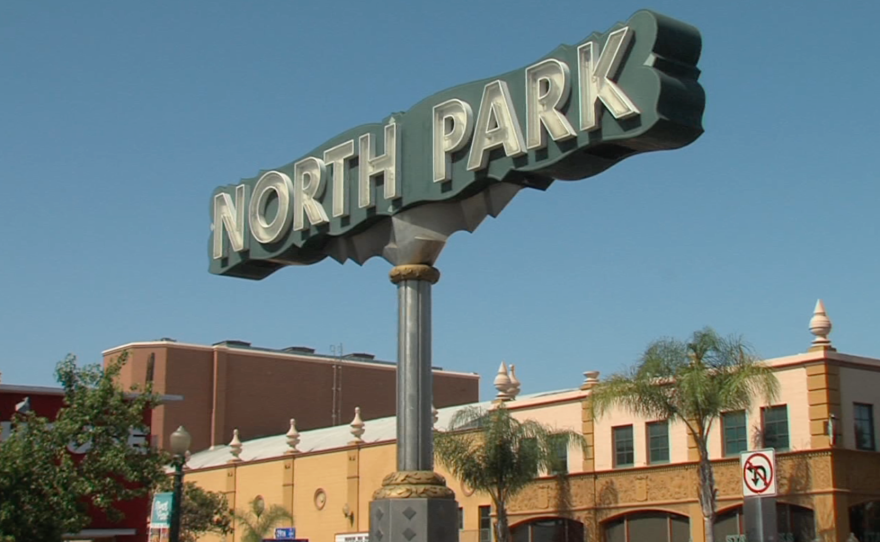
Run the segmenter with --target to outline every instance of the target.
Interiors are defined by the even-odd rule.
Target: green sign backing
[[[330,256],[342,262],[350,258],[359,263],[380,254],[394,263],[429,263],[438,250],[404,250],[402,237],[437,238],[441,245],[452,231],[473,229],[487,215],[496,215],[521,187],[545,189],[555,180],[576,180],[596,175],[625,158],[643,152],[678,148],[693,142],[701,133],[705,97],[698,80],[701,37],[697,28],[650,11],[639,11],[624,23],[619,23],[603,34],[595,33],[576,45],[562,45],[533,64],[505,74],[453,87],[428,97],[405,112],[394,113],[380,123],[359,126],[346,131],[290,163],[215,190],[211,200],[212,235],[209,244],[210,272],[260,280],[285,265],[311,264]]]

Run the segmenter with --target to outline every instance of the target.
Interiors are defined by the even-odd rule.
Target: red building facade
[[[69,538],[76,540],[110,541],[121,542],[144,542],[148,532],[149,496],[116,503],[115,507],[125,515],[121,522],[111,522],[101,510],[92,510],[91,515],[92,520],[88,527],[79,533],[70,533]],[[31,411],[42,417],[53,421],[64,404],[64,393],[61,388],[11,385],[0,384],[0,442],[7,437],[11,429],[11,420],[18,404],[27,400]],[[134,435],[133,439],[148,439],[149,435]],[[145,414],[145,424],[149,424],[150,416],[149,412]]]

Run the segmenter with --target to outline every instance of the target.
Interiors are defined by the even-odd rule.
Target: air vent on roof
[[[315,349],[310,347],[302,346],[291,346],[283,349],[283,352],[294,353],[315,354]]]
[[[352,353],[344,356],[344,358],[351,359],[375,360],[375,355],[368,353]]]
[[[225,340],[213,344],[213,346],[222,346],[243,347],[250,347],[252,343],[248,342],[239,340]]]
[[[159,339],[159,342],[177,342],[177,340],[173,338],[167,337],[163,337]]]

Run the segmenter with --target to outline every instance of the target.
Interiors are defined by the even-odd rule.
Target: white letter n
[[[246,187],[243,183],[235,186],[235,200],[234,204],[229,194],[224,192],[214,195],[213,216],[213,259],[220,259],[226,255],[223,231],[226,231],[233,251],[238,252],[244,250],[245,202]]]

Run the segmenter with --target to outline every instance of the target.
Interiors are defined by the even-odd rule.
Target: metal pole
[[[423,279],[414,278],[402,280],[398,283],[399,327],[397,397],[397,434],[398,438],[397,459],[397,471],[433,471],[431,336],[431,293],[432,283]]]
[[[174,465],[175,469],[173,491],[171,520],[169,532],[169,538],[170,542],[180,542],[180,536],[181,511],[182,505],[182,486],[184,457],[179,455],[174,455]]]
[[[374,494],[370,506],[370,539],[382,542],[458,542],[458,508],[453,491],[447,487],[443,477],[433,472],[433,440],[431,337],[431,287],[439,280],[440,274],[434,267],[422,264],[397,265],[390,273],[390,280],[398,286],[399,318],[397,401],[397,471],[385,477],[380,488]]]

